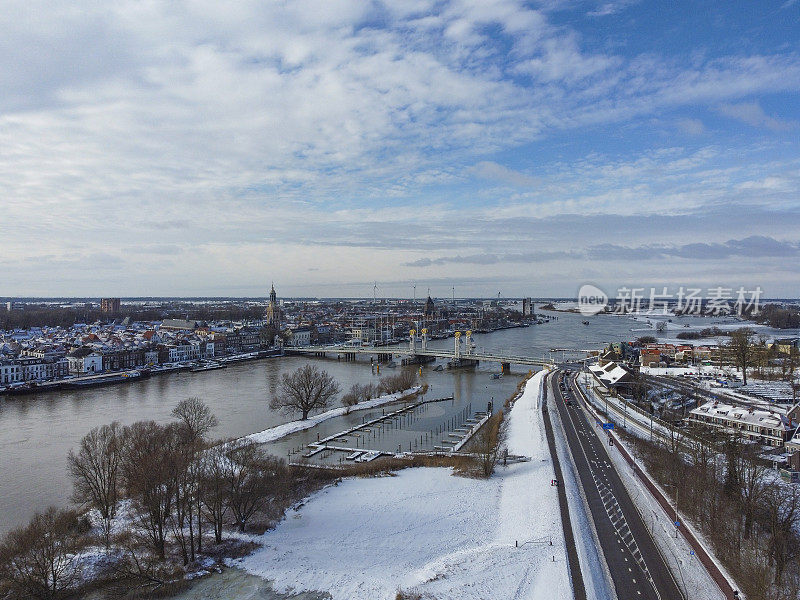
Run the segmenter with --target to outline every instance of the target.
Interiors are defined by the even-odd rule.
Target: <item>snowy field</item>
[[[255,539],[264,547],[233,564],[272,581],[276,591],[328,591],[335,600],[393,600],[399,589],[429,594],[438,600],[503,599],[558,600],[572,597],[555,488],[549,486],[553,473],[542,421],[540,397],[542,373],[533,376],[509,416],[508,452],[530,456],[532,461],[501,467],[489,481],[452,476],[448,468],[420,468],[403,470],[393,477],[345,480],[312,496],[299,510],[289,513],[276,529]]]

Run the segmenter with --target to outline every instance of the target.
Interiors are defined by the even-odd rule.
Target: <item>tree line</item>
[[[800,534],[800,486],[783,482],[759,455],[759,446],[747,442],[735,435],[722,435],[708,431],[700,431],[690,438],[682,435],[678,429],[672,429],[666,441],[652,442],[628,435],[637,457],[677,504],[681,520],[688,517],[712,545],[715,553],[751,600],[795,600],[800,594]]]
[[[200,305],[186,303],[177,305],[149,308],[123,305],[118,313],[111,314],[102,312],[98,307],[65,307],[45,305],[27,305],[23,308],[10,311],[0,308],[0,329],[8,330],[17,329],[27,329],[33,327],[59,327],[68,328],[78,323],[87,323],[100,322],[128,317],[132,321],[158,321],[168,318],[176,318],[206,321],[211,320],[252,320],[264,318],[264,306],[246,304]]]
[[[80,512],[52,508],[35,516],[28,526],[12,531],[0,546],[0,597],[55,599],[72,591],[81,571],[80,561],[75,559],[90,528],[86,515],[94,520],[105,548],[117,552],[113,566],[116,576],[137,579],[150,586],[164,583],[170,570],[167,558],[176,558],[186,566],[203,550],[204,541],[212,537],[214,545],[222,543],[223,527],[230,521],[243,532],[256,514],[271,519],[284,509],[280,501],[292,484],[285,462],[266,453],[260,446],[244,441],[212,444],[208,436],[218,421],[205,404],[195,397],[180,402],[171,413],[176,420],[166,424],[143,420],[124,427],[116,422],[92,429],[68,455],[69,472],[74,485],[73,499]]]
[[[244,439],[229,441],[212,440],[211,433],[219,422],[206,404],[196,397],[179,402],[172,412],[173,421],[163,424],[148,419],[124,426],[116,422],[91,429],[68,455],[68,468],[74,489],[72,498],[78,510],[51,509],[35,515],[28,525],[11,531],[0,544],[0,600],[35,598],[53,600],[72,594],[82,579],[81,551],[91,544],[103,544],[110,559],[108,577],[148,588],[159,587],[176,577],[176,564],[188,565],[211,546],[223,545],[226,526],[244,532],[258,523],[260,530],[279,519],[291,503],[334,475],[315,469],[293,469],[258,445]],[[339,391],[339,384],[326,372],[309,364],[283,376],[274,405],[306,418],[310,412],[325,409]],[[342,400],[350,407],[376,394],[407,390],[417,382],[413,370],[383,378],[378,385],[354,385]]]

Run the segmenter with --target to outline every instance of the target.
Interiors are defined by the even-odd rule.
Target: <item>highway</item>
[[[557,371],[547,379],[552,393],[548,394],[560,415],[569,448],[574,460],[605,559],[609,569],[618,599],[677,600],[684,597],[640,516],[604,448],[605,438],[594,422],[590,422],[581,406],[571,380],[567,381],[567,391],[563,394],[559,384],[565,371]],[[570,401],[570,406],[565,403],[565,395]]]

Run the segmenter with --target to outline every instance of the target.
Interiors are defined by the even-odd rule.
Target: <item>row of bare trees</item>
[[[177,421],[164,425],[151,421],[140,421],[124,428],[115,423],[94,429],[84,437],[77,452],[71,452],[68,458],[75,489],[75,501],[96,509],[101,517],[103,534],[106,544],[110,544],[111,528],[119,500],[123,496],[132,500],[139,530],[145,532],[149,547],[160,559],[164,559],[168,537],[176,541],[185,565],[195,559],[195,552],[202,551],[204,525],[211,525],[216,543],[222,542],[222,528],[229,514],[242,532],[252,516],[274,498],[287,472],[282,461],[268,455],[257,445],[245,442],[210,445],[207,436],[217,424],[217,419],[203,402],[194,397],[179,403],[172,413]]]
[[[90,510],[99,517],[100,536],[107,549],[115,549],[124,557],[114,565],[121,576],[143,578],[157,584],[164,582],[159,576],[167,558],[180,559],[186,566],[203,550],[204,538],[222,544],[224,527],[233,525],[243,532],[256,514],[272,520],[284,509],[282,502],[291,481],[283,460],[268,455],[260,446],[244,441],[211,443],[208,436],[218,421],[205,404],[195,397],[180,402],[173,411],[174,421],[166,424],[144,420],[125,427],[116,422],[92,429],[68,456],[69,471],[74,484],[74,500],[82,510]],[[0,545],[0,597],[55,599],[71,591],[78,572],[80,546],[91,542],[88,520],[79,518],[77,512],[52,509],[34,516],[29,525],[12,531]]]
[[[734,575],[748,597],[754,600],[781,600],[798,597],[800,593],[800,534],[800,486],[789,484],[776,477],[774,472],[759,456],[759,447],[733,436],[724,436],[706,431],[698,432],[690,438],[673,429],[667,439],[658,443],[632,438],[638,456],[643,460],[648,471],[671,495],[681,514],[689,517],[712,543],[716,554]]]
[[[291,474],[282,460],[269,455],[260,445],[241,440],[224,443],[211,441],[210,434],[219,423],[206,404],[194,397],[180,402],[172,412],[173,422],[140,421],[124,427],[116,422],[91,429],[68,455],[68,467],[74,486],[73,500],[82,511],[98,517],[101,543],[123,557],[113,565],[119,576],[137,578],[158,586],[163,583],[169,557],[189,565],[213,537],[214,544],[222,544],[224,528],[232,525],[244,532],[257,516],[269,522],[279,517],[291,499],[308,481]],[[12,531],[0,544],[0,598],[37,598],[53,600],[73,592],[80,570],[80,548],[92,542],[89,521],[74,511],[51,510],[35,515],[28,526]],[[278,396],[272,402],[273,407],[301,414],[305,420],[311,411],[324,409],[339,392],[338,383],[327,373],[309,364],[283,376]],[[382,379],[379,385],[354,385],[342,401],[357,403],[377,395],[410,389],[416,382],[415,372],[410,370]]]
[[[734,365],[742,371],[743,383],[747,384],[748,374],[754,372],[759,379],[779,379],[785,381],[791,385],[794,399],[800,392],[800,387],[797,383],[797,376],[800,369],[800,351],[794,347],[789,348],[787,352],[781,353],[777,344],[768,344],[766,338],[757,338],[753,330],[745,327],[731,332],[729,341],[722,347],[722,351],[727,353]]]
[[[277,394],[270,400],[270,407],[274,410],[280,410],[287,414],[300,413],[302,420],[306,420],[312,411],[325,411],[340,391],[339,385],[331,375],[310,363],[290,373],[282,375]],[[416,372],[412,369],[404,369],[397,374],[382,378],[378,384],[355,384],[342,397],[341,402],[348,409],[363,401],[384,394],[389,394],[410,389],[417,383]]]

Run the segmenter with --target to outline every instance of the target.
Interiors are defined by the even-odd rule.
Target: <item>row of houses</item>
[[[674,363],[691,364],[689,363],[701,364],[712,363],[722,358],[719,347],[706,345],[698,346],[663,343],[661,344],[646,344],[640,351],[640,365],[645,366],[657,366]]]
[[[712,400],[704,403],[689,412],[688,422],[717,430],[729,435],[735,435],[742,440],[775,447],[781,447],[785,446],[792,451],[800,449],[800,444],[795,443],[796,447],[791,448],[789,443],[798,427],[800,415],[800,408],[796,407],[788,415],[778,411],[764,408],[735,406]]]
[[[275,342],[272,332],[259,323],[236,326],[212,325],[198,321],[166,320],[161,323],[112,324],[78,325],[68,330],[57,328],[33,328],[27,331],[6,333],[0,336],[0,386],[6,386],[20,383],[58,379],[71,375],[80,375],[127,370],[168,363],[191,362],[199,360],[256,351],[269,347]]]
[[[38,381],[62,378],[69,374],[69,361],[65,357],[58,359],[41,359],[33,357],[22,357],[24,358],[0,360],[0,385],[9,385],[29,381]]]
[[[645,366],[661,366],[674,363],[691,364],[723,364],[730,361],[730,356],[724,347],[709,345],[693,346],[688,344],[684,345],[676,344],[662,343],[660,344],[646,344],[640,351],[640,365]],[[782,338],[769,343],[767,347],[782,355],[788,355],[800,351],[800,338]]]
[[[749,407],[736,406],[715,400],[710,400],[690,410],[686,417],[689,423],[717,430],[726,434],[735,435],[742,440],[778,448],[786,446],[787,450],[793,451],[800,450],[800,437],[794,437],[800,423],[800,406],[795,406],[787,412],[779,410],[753,406]],[[613,361],[602,360],[597,364],[589,365],[588,369],[598,386],[607,393],[625,392],[626,387],[633,382],[633,375],[628,369]]]

